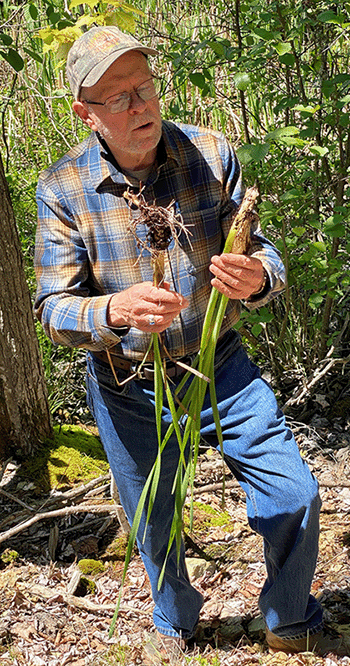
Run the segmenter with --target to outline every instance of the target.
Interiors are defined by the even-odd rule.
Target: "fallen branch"
[[[193,494],[196,495],[208,492],[222,491],[223,484],[222,481],[214,484],[209,484],[201,487],[193,488]],[[350,481],[343,481],[331,481],[325,482],[319,481],[319,486],[326,488],[350,488]],[[235,480],[225,481],[225,489],[237,488],[241,489],[240,484]]]
[[[11,528],[5,532],[0,533],[0,543],[14,536],[20,532],[28,528],[35,523],[41,520],[54,518],[82,512],[93,513],[101,513],[105,512],[117,515],[117,510],[122,507],[115,504],[102,504],[100,505],[83,505],[66,507],[52,511],[37,513],[29,519],[22,523]]]
[[[309,377],[304,386],[297,391],[295,395],[288,399],[286,403],[282,407],[282,411],[294,404],[299,404],[302,398],[309,393],[311,388],[325,375],[328,373],[335,364],[341,364],[346,365],[350,360],[350,356],[344,359],[338,358],[334,358],[328,361],[328,362],[322,370],[317,369],[313,375]]]
[[[21,511],[16,514],[13,513],[0,522],[0,530],[5,528],[7,524],[26,519],[28,513],[33,514],[33,511],[40,512],[45,508],[47,509],[56,506],[61,508],[62,504],[73,500],[78,501],[84,501],[86,497],[88,497],[92,489],[96,488],[100,484],[106,481],[110,480],[110,474],[102,475],[94,479],[87,483],[71,489],[68,491],[56,493],[55,495],[48,497],[44,502],[38,503],[37,502],[34,508],[24,504],[26,511]],[[23,506],[19,500],[14,497],[12,499]],[[102,486],[103,489],[108,488],[108,483],[107,486]],[[1,489],[4,495],[7,491]],[[81,495],[82,499],[78,500]]]
[[[58,601],[57,597],[62,597],[62,601],[68,605],[73,606],[77,608],[95,613],[114,612],[115,608],[115,604],[98,604],[90,601],[85,598],[74,597],[76,596],[67,593],[61,588],[48,588],[42,585],[36,584],[29,587],[23,584],[18,584],[17,587],[22,592],[45,599],[54,599]],[[152,610],[144,610],[122,603],[120,607],[120,612],[133,612],[137,614],[152,615]]]
[[[17,503],[31,513],[32,513],[36,510],[12,494],[0,487],[0,493],[9,499]]]

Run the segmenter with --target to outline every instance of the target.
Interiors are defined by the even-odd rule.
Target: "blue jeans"
[[[297,638],[318,631],[322,626],[322,611],[320,605],[309,593],[317,558],[320,501],[317,482],[300,456],[294,437],[286,425],[271,388],[261,379],[259,369],[249,360],[241,345],[232,352],[228,345],[228,351],[218,363],[219,367],[216,371],[216,388],[223,433],[225,461],[245,492],[248,518],[251,527],[263,537],[267,578],[260,595],[259,606],[269,629],[280,636]],[[87,369],[88,403],[95,419],[127,518],[131,524],[146,479],[153,465],[157,451],[157,440],[155,424],[153,383],[145,380],[130,381],[121,388],[116,385],[111,369],[89,353]],[[203,601],[202,596],[190,583],[186,569],[183,545],[179,567],[174,546],[169,558],[161,589],[157,588],[159,574],[164,561],[173,513],[172,485],[178,460],[178,444],[174,436],[168,442],[162,455],[161,480],[144,540],[145,516],[140,525],[138,547],[150,580],[155,605],[154,623],[160,633],[190,638],[196,626]],[[208,395],[202,409],[202,436],[210,446],[219,448]],[[164,433],[172,419],[166,405],[163,410]]]

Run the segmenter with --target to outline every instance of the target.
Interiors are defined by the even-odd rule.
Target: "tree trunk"
[[[34,322],[30,295],[24,272],[23,258],[8,187],[0,154],[0,207],[1,223],[0,246],[0,460],[14,452],[22,457],[32,453],[38,444],[48,437],[52,436],[52,432],[45,380]]]

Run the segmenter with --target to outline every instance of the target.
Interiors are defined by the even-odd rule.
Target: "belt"
[[[142,361],[133,361],[114,355],[111,352],[110,358],[115,369],[124,371],[128,374],[136,374],[135,379],[154,381],[154,367],[153,363],[142,363]],[[187,370],[175,362],[167,359],[166,362],[166,373],[169,378],[174,378],[182,376]],[[109,360],[106,352],[102,351],[98,352],[94,350],[92,357],[109,365]],[[196,353],[178,359],[176,359],[190,367],[197,354]]]

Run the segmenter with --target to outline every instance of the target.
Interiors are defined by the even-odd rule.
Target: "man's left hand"
[[[236,254],[224,253],[219,256],[216,255],[211,258],[211,262],[209,269],[215,276],[211,281],[212,286],[226,296],[232,299],[247,299],[252,295],[258,293],[262,289],[264,282],[264,269],[261,261],[258,258]]]

